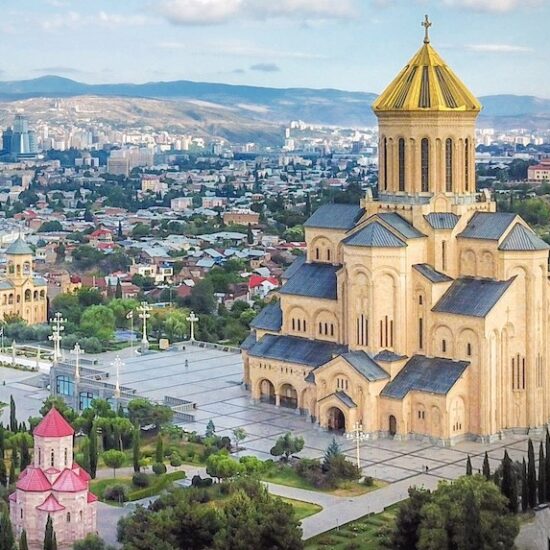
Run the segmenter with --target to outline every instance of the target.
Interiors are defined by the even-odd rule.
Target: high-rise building
[[[7,128],[3,134],[3,153],[13,157],[17,158],[34,157],[38,152],[38,146],[35,130],[29,130],[28,121],[23,115],[16,115],[13,126],[13,128]]]

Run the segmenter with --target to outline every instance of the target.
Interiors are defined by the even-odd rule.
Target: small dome
[[[8,255],[33,255],[33,252],[29,245],[20,237],[15,241],[7,248],[6,253]]]

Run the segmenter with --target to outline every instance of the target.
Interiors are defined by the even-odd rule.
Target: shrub
[[[191,484],[193,487],[200,488],[205,488],[210,487],[213,483],[213,482],[212,478],[208,477],[203,479],[200,475],[196,475],[192,477]]]
[[[370,476],[365,476],[362,481],[362,484],[368,487],[372,487],[374,484],[374,478]]]
[[[170,465],[173,467],[178,467],[182,465],[182,459],[180,455],[179,454],[174,452],[170,456]]]
[[[153,472],[157,475],[161,475],[166,473],[167,469],[165,465],[162,463],[158,462],[154,464],[153,464],[152,468]]]
[[[100,341],[97,337],[91,337],[85,338],[80,339],[79,343],[86,353],[99,353],[103,351],[103,347]]]
[[[334,457],[328,462],[327,480],[330,486],[337,486],[340,481],[350,481],[360,479],[361,475],[360,471],[354,463],[345,459],[343,455]]]
[[[103,494],[104,499],[113,501],[124,502],[128,500],[128,490],[126,486],[117,484],[118,485],[112,485],[105,488]]]
[[[148,475],[142,472],[138,472],[133,474],[132,478],[132,482],[135,487],[142,488],[148,487],[150,485],[151,481]]]

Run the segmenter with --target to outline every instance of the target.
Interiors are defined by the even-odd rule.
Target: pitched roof
[[[373,221],[355,233],[343,240],[343,243],[349,246],[355,246],[387,248],[405,247],[406,243],[396,236],[379,222],[377,221]]]
[[[40,468],[36,468],[31,466],[28,466],[21,474],[16,484],[16,488],[28,492],[43,492],[51,489],[51,484]]]
[[[435,312],[449,313],[477,317],[485,317],[497,303],[513,281],[513,278],[506,281],[500,281],[488,279],[462,278],[454,281],[437,303],[431,310]]]
[[[280,294],[286,294],[328,299],[333,300],[337,300],[337,281],[336,272],[341,268],[330,264],[312,263],[303,263],[298,269],[280,290]]]
[[[98,497],[94,494],[92,492],[88,492],[87,497],[87,503],[89,503],[96,502],[98,499]]]
[[[285,336],[266,334],[248,350],[249,355],[257,357],[272,359],[290,362],[316,367],[321,365],[329,361],[334,357],[347,351],[345,346],[325,342],[321,342],[308,339],[291,336]]]
[[[48,437],[62,437],[71,436],[75,433],[72,427],[56,408],[52,407],[33,431],[33,436]]]
[[[282,275],[282,279],[286,280],[291,278],[296,272],[306,261],[306,255],[297,256],[290,266],[284,271]]]
[[[58,477],[53,484],[52,489],[59,492],[79,492],[88,489],[88,483],[81,478],[74,470],[64,469],[62,473]]]
[[[455,361],[439,357],[431,358],[421,355],[414,355],[409,360],[395,378],[387,384],[380,394],[383,396],[398,399],[403,399],[409,391],[420,391],[441,394],[447,394],[463,373],[469,364],[469,362],[461,361]]]
[[[339,390],[337,391],[336,391],[334,395],[345,405],[350,408],[356,408],[357,406],[356,404],[350,396],[346,393],[343,391]]]
[[[362,351],[352,351],[342,354],[342,357],[354,368],[361,374],[370,381],[374,381],[389,378],[389,374],[381,367],[366,353]]]
[[[443,273],[436,270],[428,264],[416,264],[412,266],[416,270],[426,278],[433,283],[438,283],[451,281],[452,278]]]
[[[407,239],[411,239],[424,237],[426,236],[413,226],[404,218],[397,213],[392,212],[390,213],[383,213],[377,214],[377,217],[381,219],[397,231]]]
[[[476,212],[469,221],[464,230],[457,237],[490,240],[499,240],[506,230],[517,216],[513,213],[495,212],[491,213],[483,212]]]
[[[326,204],[319,207],[304,224],[304,227],[311,227],[346,230],[351,229],[363,215],[364,211],[359,205],[349,204]]]
[[[29,245],[20,237],[10,244],[6,251],[6,255],[33,255],[33,252]]]
[[[72,469],[82,480],[86,482],[91,480],[91,477],[89,473],[83,468],[78,464],[75,462],[73,462]]]
[[[250,333],[241,344],[240,346],[241,350],[245,350],[246,351],[250,349],[256,342],[257,341],[255,332],[250,332]]]
[[[511,230],[499,246],[499,250],[510,251],[522,251],[545,250],[550,249],[550,246],[539,237],[532,231],[521,224],[517,223]]]
[[[35,508],[39,509],[37,510],[45,511],[49,513],[52,513],[64,510],[66,508],[60,504],[51,492],[48,497],[44,501],[44,502]]]
[[[270,303],[265,307],[261,311],[252,321],[250,324],[251,327],[256,329],[265,330],[280,331],[282,324],[282,311],[278,300]]]
[[[424,216],[426,220],[430,225],[434,229],[453,229],[461,217],[453,213],[447,212],[443,213],[430,213]]]
[[[373,357],[377,361],[391,362],[400,360],[405,358],[408,356],[398,354],[390,350],[384,349],[379,352],[378,354]]]

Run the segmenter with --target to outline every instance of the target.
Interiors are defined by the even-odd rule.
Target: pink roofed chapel
[[[20,536],[22,529],[26,530],[29,550],[42,550],[47,517],[51,516],[59,550],[71,549],[74,541],[84,538],[87,534],[96,532],[96,506],[97,498],[89,489],[90,475],[73,460],[73,428],[56,409],[52,408],[34,430],[34,451],[33,462],[20,475],[16,485],[16,490],[9,496],[11,520],[16,537]]]

